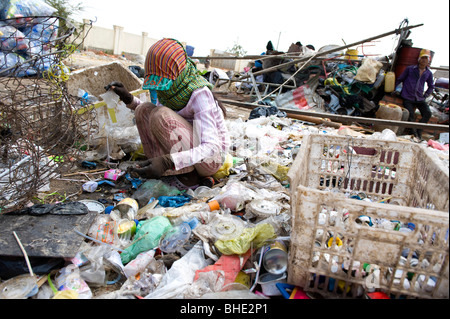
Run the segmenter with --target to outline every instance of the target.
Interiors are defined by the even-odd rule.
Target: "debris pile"
[[[6,214],[1,217],[23,215],[60,216],[90,216],[90,223],[67,229],[68,235],[75,243],[70,256],[50,265],[47,260],[35,262],[34,269],[39,269],[39,263],[46,263],[50,266],[34,274],[32,281],[22,263],[22,273],[8,278],[2,273],[3,298],[78,298],[97,299],[209,298],[289,298],[295,288],[297,298],[315,298],[321,295],[307,293],[287,282],[288,256],[294,252],[290,250],[293,223],[290,181],[287,174],[306,137],[312,135],[347,136],[354,134],[354,138],[396,140],[395,134],[387,129],[377,136],[365,135],[349,129],[337,129],[323,126],[319,127],[298,120],[271,115],[245,120],[241,118],[226,121],[233,144],[228,159],[231,164],[214,186],[201,186],[194,190],[181,191],[159,180],[133,178],[126,172],[126,168],[137,163],[133,160],[120,160],[116,168],[100,169],[101,177],[88,182],[78,182],[82,191],[73,200],[91,195],[89,200],[78,199],[88,207],[88,211],[68,208],[65,213],[51,210],[63,204],[40,204],[31,206],[28,210]],[[88,169],[86,176],[105,161],[86,162],[81,166]],[[39,246],[23,242],[23,246],[28,253],[40,251]],[[398,229],[409,226],[401,224]],[[24,232],[17,231],[20,238]],[[441,159],[445,162],[445,152]]]
[[[38,190],[36,197],[23,196],[26,204],[0,213],[2,254],[0,258],[0,299],[304,299],[332,297],[338,292],[348,298],[380,298],[429,297],[434,288],[448,286],[448,213],[443,219],[441,209],[448,209],[448,195],[437,200],[431,195],[416,203],[394,202],[400,199],[376,194],[381,187],[383,193],[393,191],[386,183],[413,179],[404,178],[397,155],[391,155],[398,142],[409,148],[410,137],[388,127],[372,128],[325,121],[315,122],[292,117],[288,109],[319,110],[344,115],[374,115],[382,100],[375,90],[381,87],[383,63],[368,58],[361,63],[349,58],[355,52],[347,52],[345,63],[328,56],[320,65],[307,54],[307,64],[292,63],[291,75],[276,74],[270,79],[296,77],[293,91],[279,85],[280,94],[260,101],[245,116],[225,119],[231,143],[223,168],[207,183],[196,188],[182,191],[160,179],[135,178],[129,174],[129,169],[144,158],[131,112],[116,97],[105,94],[103,85],[118,77],[130,83],[133,94],[149,100],[148,92],[140,91],[139,75],[114,63],[71,73],[64,86],[70,97],[77,96],[76,103],[69,103],[79,115],[93,115],[82,135],[84,142],[73,157],[71,170],[48,178],[76,187],[76,191],[69,195]],[[370,237],[371,231],[402,243],[408,234],[415,234],[406,251],[395,251],[391,244],[381,247],[400,259],[402,270],[346,258],[376,236]],[[449,167],[448,144],[431,139],[413,146],[444,171]],[[11,134],[23,133],[9,144],[2,144],[10,137],[2,134],[1,150],[24,155],[19,144],[30,140],[36,148],[45,146],[36,142],[37,132],[25,135],[22,126],[11,125]],[[356,176],[368,166],[371,175],[383,179],[373,191]],[[394,293],[374,285],[374,279],[405,286]],[[376,245],[363,256],[384,265],[386,256],[377,255]],[[313,186],[306,183],[309,166],[317,165],[318,172]],[[25,159],[19,158],[0,174],[6,178]],[[206,75],[219,89],[222,72]],[[373,163],[368,160],[390,151],[389,160]],[[255,90],[257,82],[238,81],[238,85]],[[370,236],[358,238],[358,243],[347,240],[357,232]],[[63,148],[53,153],[44,147],[43,154],[63,155]],[[2,117],[2,125],[17,122]],[[366,145],[380,145],[388,150],[379,150]],[[21,78],[18,73],[0,79]],[[339,139],[345,138],[345,145],[336,146]],[[412,189],[411,193],[424,193],[423,189]],[[429,216],[430,225],[420,223]],[[410,210],[420,213],[416,220]],[[428,184],[439,182],[444,174]],[[350,285],[361,279],[362,285]],[[311,151],[315,157],[305,157]],[[417,170],[423,175],[424,166]]]

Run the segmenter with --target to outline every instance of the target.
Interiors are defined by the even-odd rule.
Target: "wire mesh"
[[[65,83],[68,79],[70,70],[63,63],[82,43],[83,37],[91,26],[84,24],[76,28],[65,19],[55,16],[31,16],[26,18],[0,19],[0,213],[22,208],[36,193],[47,186],[51,178],[71,167],[71,159],[76,158],[78,150],[76,146],[83,137],[81,126],[89,119],[77,116],[75,110],[76,97],[68,95]]]

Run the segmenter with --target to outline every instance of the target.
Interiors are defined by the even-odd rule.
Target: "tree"
[[[238,57],[245,56],[247,52],[248,51],[245,51],[241,45],[236,42],[235,42],[232,48],[227,50],[227,52],[231,53],[237,56]]]
[[[43,0],[57,11],[53,15],[63,18],[59,20],[59,31],[58,31],[60,35],[65,32],[68,28],[66,21],[73,23],[71,17],[75,14],[84,11],[84,7],[83,7],[81,2],[75,4],[71,4],[69,0]],[[75,36],[79,36],[81,32],[77,27],[74,31]]]
[[[70,0],[45,0],[46,3],[52,7],[56,9],[55,15],[63,18],[67,20],[69,20],[73,14],[84,11],[84,7],[83,7],[81,2],[80,2],[76,4],[72,4],[71,5]]]

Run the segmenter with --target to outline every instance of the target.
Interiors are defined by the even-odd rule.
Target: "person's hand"
[[[124,86],[121,82],[114,81],[104,87],[106,91],[107,91],[111,89],[115,92],[126,105],[131,103],[133,100],[133,96]]]
[[[148,160],[148,165],[141,168],[130,168],[130,175],[133,177],[137,175],[141,177],[149,179],[154,178],[158,178],[162,176],[167,169],[173,168],[174,165],[170,155],[164,155],[164,156],[153,158]]]

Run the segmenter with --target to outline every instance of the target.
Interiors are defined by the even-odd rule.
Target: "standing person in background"
[[[409,66],[405,70],[398,78],[396,82],[396,86],[402,83],[401,97],[403,98],[403,105],[409,112],[409,116],[408,121],[413,122],[415,121],[415,110],[416,106],[420,112],[422,117],[419,123],[428,123],[431,117],[431,113],[429,105],[425,101],[428,96],[432,93],[434,88],[433,75],[428,66],[431,61],[431,56],[429,50],[422,49],[419,55],[418,64]],[[412,132],[417,139],[422,140],[422,130],[418,129],[413,129]],[[424,93],[426,82],[428,87]]]
[[[229,138],[224,119],[226,112],[225,108],[214,96],[211,90],[213,86],[201,76],[180,42],[173,39],[164,38],[152,45],[148,51],[145,62],[145,77],[143,85],[143,89],[151,90],[152,102],[143,102],[133,95],[119,82],[113,82],[106,86],[106,90],[112,89],[126,105],[130,109],[135,111],[136,123],[145,154],[148,159],[140,168],[133,168],[131,172],[145,178],[159,178],[170,185],[182,190],[190,188],[195,189],[205,178],[209,178],[217,172],[223,165],[229,145]]]

